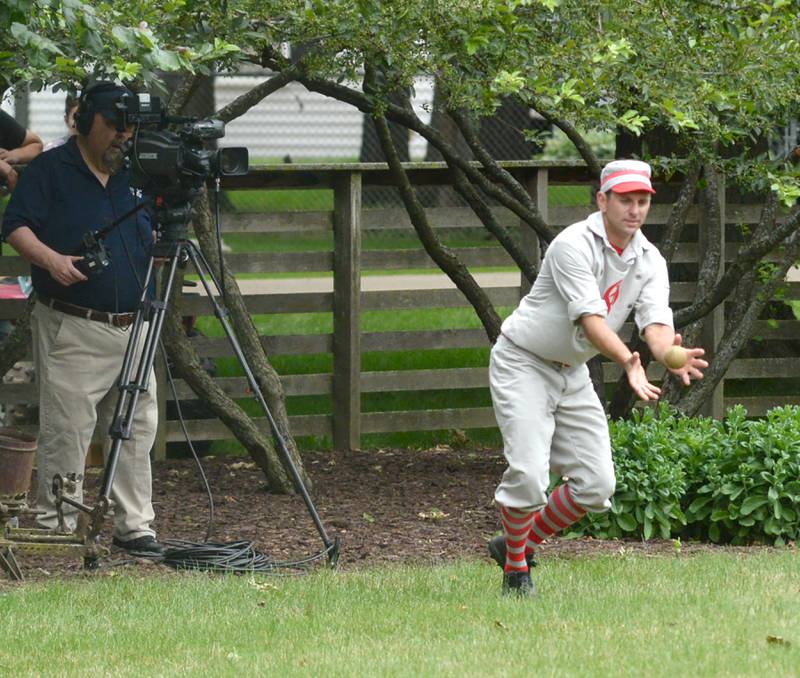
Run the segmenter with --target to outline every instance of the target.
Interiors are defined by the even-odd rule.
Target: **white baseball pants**
[[[495,416],[504,440],[504,452],[508,465],[495,494],[496,503],[508,507],[539,510],[546,504],[551,471],[568,479],[573,500],[588,511],[601,512],[610,509],[610,499],[616,486],[607,419],[592,385],[586,365],[567,367],[541,358],[517,346],[501,334],[491,352],[489,375]]]

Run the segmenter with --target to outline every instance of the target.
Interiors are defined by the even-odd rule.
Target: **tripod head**
[[[84,258],[75,265],[87,276],[101,273],[110,263],[110,257],[104,241],[109,234],[127,219],[142,209],[149,207],[153,207],[154,227],[159,236],[153,250],[153,256],[159,257],[168,256],[174,249],[174,244],[188,239],[188,226],[195,214],[193,206],[202,191],[202,185],[175,191],[169,191],[140,203],[104,228],[86,233],[83,238],[81,247],[73,253]]]
[[[194,205],[201,192],[201,188],[189,190],[186,195],[172,195],[158,196],[153,200],[156,229],[159,235],[156,250],[161,245],[172,245],[177,242],[188,240],[188,226],[195,215]]]

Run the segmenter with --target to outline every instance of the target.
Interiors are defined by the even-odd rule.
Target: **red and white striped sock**
[[[564,483],[554,489],[548,499],[548,503],[534,517],[527,539],[525,554],[533,553],[538,546],[549,537],[558,532],[562,531],[570,525],[578,521],[588,512],[573,501],[568,484]]]
[[[534,512],[524,509],[500,506],[501,514],[501,521],[503,526],[506,548],[506,560],[504,568],[504,572],[527,571],[528,567],[525,558],[525,549],[527,536],[531,530]]]

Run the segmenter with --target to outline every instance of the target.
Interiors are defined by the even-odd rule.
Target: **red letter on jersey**
[[[607,311],[610,313],[613,306],[619,298],[622,280],[620,280],[609,287],[603,294],[603,298],[607,306]]]

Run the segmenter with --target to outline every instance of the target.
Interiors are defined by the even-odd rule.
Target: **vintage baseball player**
[[[592,512],[608,511],[615,481],[607,418],[591,382],[586,362],[600,352],[625,369],[629,383],[639,400],[656,400],[661,391],[648,381],[638,353],[630,351],[617,334],[630,314],[656,360],[662,361],[669,348],[682,342],[675,333],[669,301],[669,282],[666,260],[640,230],[649,210],[652,190],[650,165],[637,160],[617,160],[603,168],[597,199],[598,211],[563,230],[548,246],[539,274],[530,292],[503,324],[501,334],[491,352],[489,372],[494,411],[503,439],[507,468],[495,493],[504,533],[489,542],[490,555],[504,568],[503,592],[526,596],[535,594],[529,571],[538,544]],[[684,367],[670,370],[686,384],[702,377],[703,349],[688,349]],[[551,471],[568,479],[546,495]]]

